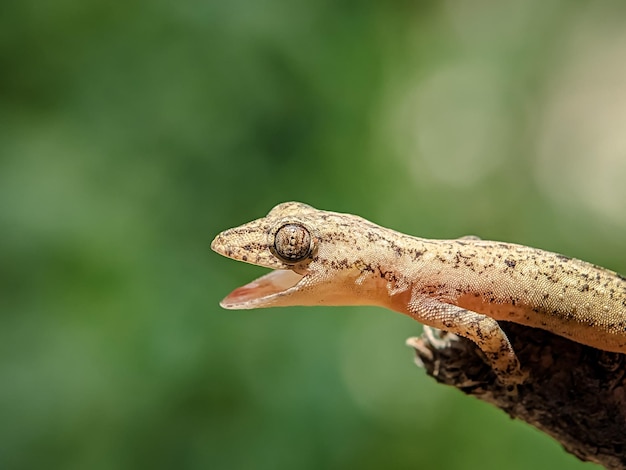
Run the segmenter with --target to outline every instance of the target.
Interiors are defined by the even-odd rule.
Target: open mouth
[[[232,291],[227,297],[222,300],[220,304],[223,308],[230,309],[251,309],[255,308],[268,307],[274,304],[277,299],[297,290],[298,284],[305,277],[290,270],[275,270],[247,284]]]

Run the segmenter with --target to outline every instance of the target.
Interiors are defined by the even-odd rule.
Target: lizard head
[[[368,293],[372,288],[372,282],[381,282],[380,272],[375,275],[375,269],[362,261],[368,245],[367,228],[379,227],[357,216],[317,210],[305,204],[294,202],[287,202],[274,207],[267,216],[217,234],[210,247],[218,253],[229,258],[272,269],[269,273],[233,291],[221,302],[221,306],[228,309],[248,309],[278,306],[311,305],[361,305],[378,303],[368,300]]]

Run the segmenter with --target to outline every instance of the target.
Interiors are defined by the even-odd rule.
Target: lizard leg
[[[451,332],[475,342],[481,350],[502,384],[520,384],[527,378],[521,369],[519,361],[506,335],[497,322],[493,318],[450,304],[419,296],[413,296],[408,305],[408,314],[420,323]]]

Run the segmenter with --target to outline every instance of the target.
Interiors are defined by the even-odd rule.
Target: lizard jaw
[[[225,298],[219,303],[223,308],[235,310],[261,308],[265,307],[276,306],[280,298],[294,291],[298,290],[298,285],[304,276],[293,271],[289,270],[275,270],[245,285],[234,290]]]

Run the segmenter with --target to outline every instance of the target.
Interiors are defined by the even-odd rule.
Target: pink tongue
[[[228,309],[232,309],[245,308],[248,302],[261,299],[281,292],[295,285],[302,277],[302,276],[289,270],[275,270],[245,285],[234,290],[225,298],[221,301],[221,306]],[[261,306],[262,302],[257,305]]]

